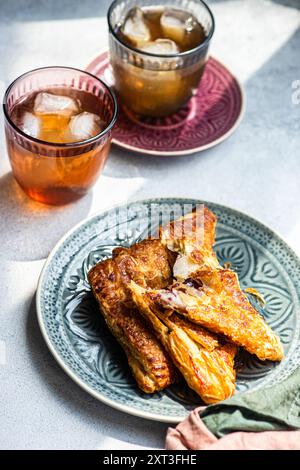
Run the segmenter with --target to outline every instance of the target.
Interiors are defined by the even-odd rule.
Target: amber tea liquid
[[[129,10],[123,21],[116,26],[115,32],[122,42],[140,52],[156,54],[161,57],[141,56],[141,59],[133,63],[120,57],[118,51],[111,47],[111,62],[113,67],[117,91],[125,107],[139,114],[157,117],[169,115],[187,103],[197,88],[205,66],[206,54],[200,55],[196,61],[182,65],[180,58],[168,59],[167,55],[190,51],[203,43],[207,37],[206,31],[193,14],[182,9],[169,7],[136,7]]]
[[[34,199],[49,204],[63,204],[80,198],[95,181],[105,162],[109,150],[110,142],[106,142],[102,145],[93,146],[86,144],[74,151],[70,150],[73,143],[85,141],[99,134],[108,125],[98,116],[102,115],[101,104],[97,96],[82,90],[77,90],[69,88],[57,88],[53,87],[29,94],[16,103],[11,113],[11,119],[17,127],[30,137],[41,140],[45,144],[36,144],[28,140],[28,144],[21,144],[6,128],[8,152],[15,177],[26,193]],[[68,144],[65,147],[54,144]],[[50,148],[47,143],[51,144]]]

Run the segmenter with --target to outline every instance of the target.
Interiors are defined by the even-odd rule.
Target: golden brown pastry
[[[99,303],[101,312],[110,330],[115,337],[124,349],[127,356],[129,365],[136,380],[140,388],[147,393],[152,393],[163,389],[171,384],[175,379],[175,374],[174,367],[166,353],[163,347],[150,330],[146,323],[133,304],[127,291],[122,281],[116,262],[110,259],[100,262],[89,271],[88,278],[95,297]],[[165,285],[157,283],[153,285]]]
[[[171,250],[179,254],[173,268],[173,274],[176,279],[181,280],[188,278],[191,273],[199,269],[214,269],[220,267],[215,253],[212,248],[215,242],[215,235],[216,217],[206,206],[200,205],[196,210],[178,219],[163,227],[160,231],[161,242]]]
[[[157,239],[155,240],[144,240],[128,248],[119,247],[113,250],[113,258],[117,265],[122,277],[124,283],[127,284],[132,280],[136,282],[139,286],[154,288],[162,288],[170,285],[173,281],[173,267],[176,255],[170,251]]]
[[[237,350],[236,346],[225,344],[214,334],[174,314],[162,321],[159,312],[149,313],[148,309],[145,314],[144,306],[139,303],[139,289],[155,288],[162,285],[166,287],[172,283],[172,268],[174,264],[175,256],[158,240],[146,240],[129,248],[118,248],[113,251],[113,259],[117,266],[123,283],[132,294],[128,297],[133,299],[137,308],[144,316],[155,333],[157,338],[167,351],[175,364],[180,370],[190,386],[199,394],[206,403],[212,403],[231,396],[235,388],[235,372],[233,368],[234,356]],[[131,288],[136,285],[136,290]]]
[[[88,278],[108,326],[123,348],[134,376],[140,388],[148,393],[161,390],[176,380],[176,373],[173,364],[179,369],[189,386],[199,394],[205,403],[214,403],[230,397],[235,391],[234,357],[240,345],[261,359],[280,360],[283,356],[283,350],[279,339],[252,305],[240,288],[237,276],[234,272],[220,266],[213,248],[215,237],[216,216],[203,205],[193,212],[165,226],[160,232],[161,240],[146,240],[127,248],[120,247],[114,250],[112,259],[98,263],[89,273]]]
[[[179,312],[190,320],[207,328],[214,332],[225,335],[231,341],[244,348],[262,360],[280,361],[283,356],[283,348],[279,338],[266,323],[263,318],[250,303],[240,287],[237,274],[228,269],[223,269],[219,264],[213,249],[215,238],[216,217],[208,208],[200,206],[197,211],[191,213],[163,228],[161,235],[162,242],[179,253],[178,257],[174,266],[174,275],[181,283],[176,284],[166,292],[148,294],[161,306]]]
[[[235,385],[234,357],[237,351],[237,347],[222,340],[216,335],[184,319],[173,313],[169,315],[164,310],[159,310],[157,306],[147,294],[147,290],[133,282],[128,286],[131,290],[133,299],[142,315],[146,318],[188,384],[202,399],[207,404],[217,402],[228,398],[234,393]]]
[[[176,283],[166,290],[156,290],[149,291],[144,294],[160,307],[178,312],[191,321],[217,333],[225,335],[228,339],[238,345],[243,347],[249,352],[256,355],[259,359],[277,361],[281,360],[283,356],[283,348],[279,338],[266,323],[263,318],[251,304],[245,294],[241,291],[236,273],[226,269],[217,269],[213,270],[200,270],[191,274],[188,282]]]

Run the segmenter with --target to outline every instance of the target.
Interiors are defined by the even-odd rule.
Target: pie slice
[[[127,284],[132,280],[143,287],[158,288],[162,288],[170,285],[173,281],[173,266],[177,255],[169,250],[157,239],[153,240],[147,239],[128,248],[124,247],[118,247],[113,250],[113,258],[118,268],[124,283]]]
[[[264,360],[280,361],[283,357],[283,348],[279,338],[268,325],[263,318],[251,304],[240,288],[237,274],[227,269],[217,269],[213,270],[200,270],[190,274],[190,278],[185,282],[177,282],[167,289],[147,291],[143,294],[147,301],[152,300],[158,307],[176,312],[193,322],[206,328],[213,332],[224,335],[230,341],[245,348],[249,352],[256,355],[259,359]]]
[[[160,231],[161,242],[172,251],[179,254],[173,268],[173,274],[176,279],[181,280],[188,278],[191,273],[199,269],[216,269],[220,267],[215,253],[213,247],[215,240],[215,235],[216,217],[205,205],[200,205],[196,210],[164,226]]]
[[[206,404],[215,403],[230,397],[235,392],[235,381],[234,358],[238,348],[203,328],[173,313],[169,314],[158,306],[147,293],[146,289],[132,281],[129,285],[134,302],[141,313],[148,322],[188,384],[202,399]]]
[[[153,333],[133,303],[129,292],[122,280],[118,265],[122,266],[121,254],[117,249],[114,255],[115,259],[110,259],[100,262],[89,271],[88,278],[94,295],[100,306],[100,310],[110,330],[123,348],[127,356],[128,362],[139,387],[146,393],[153,393],[167,387],[176,380],[175,369],[163,346]],[[166,264],[160,277],[152,277],[152,270],[143,263],[144,275],[139,271],[142,264],[138,261],[143,253],[147,252],[148,243],[143,242],[144,248],[135,246],[127,250],[134,252],[139,251],[134,264],[129,267],[133,269],[132,273],[147,285],[147,275],[149,275],[149,287],[164,287],[170,280],[171,268],[169,264],[167,250],[157,241],[160,247],[152,247],[151,254],[153,264],[157,256],[157,263],[161,262],[164,251]]]
[[[219,264],[213,249],[215,237],[216,216],[205,206],[200,206],[197,210],[173,222],[161,230],[160,234],[162,242],[179,254],[174,266],[174,277],[179,281],[166,291],[148,293],[162,308],[172,309],[194,322],[203,326],[214,332],[225,335],[229,340],[244,348],[262,360],[280,361],[283,356],[283,348],[279,338],[267,324],[259,313],[250,303],[246,295],[242,292],[236,273],[228,269],[223,269]]]

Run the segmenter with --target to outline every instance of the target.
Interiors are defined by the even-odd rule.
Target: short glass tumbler
[[[175,0],[171,2],[167,0],[116,0],[111,4],[108,13],[110,60],[114,75],[115,87],[121,102],[126,108],[136,113],[147,116],[156,117],[166,116],[175,112],[187,103],[197,89],[207,60],[209,46],[214,30],[214,18],[208,6],[202,0]],[[160,55],[148,52],[143,52],[125,44],[116,32],[129,10],[137,5],[141,7],[159,7],[169,6],[191,12],[206,31],[206,39],[199,46],[184,52],[165,55]]]
[[[7,89],[4,99],[5,130],[8,153],[14,176],[19,184],[28,196],[40,202],[57,205],[69,203],[83,196],[95,182],[101,171],[107,158],[111,142],[112,130],[116,120],[117,112],[117,105],[115,96],[108,86],[96,77],[81,70],[65,67],[47,67],[31,71],[17,78]],[[105,128],[98,134],[85,140],[65,143],[52,143],[40,140],[24,133],[11,118],[14,108],[34,92],[55,89],[66,89],[66,96],[70,89],[87,93],[88,97],[99,100],[99,111],[101,120],[105,124]]]

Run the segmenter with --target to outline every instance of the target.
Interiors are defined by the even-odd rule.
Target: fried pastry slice
[[[113,259],[118,269],[124,287],[126,287],[127,298],[132,301],[132,293],[129,287],[132,281],[144,288],[158,288],[158,286],[168,287],[173,281],[172,274],[172,270],[176,256],[177,255],[170,251],[158,240],[145,240],[128,248],[119,247],[113,250]],[[157,334],[159,340],[163,343],[163,338]]]
[[[133,304],[123,283],[117,265],[114,260],[109,259],[99,263],[90,270],[88,274],[88,279],[93,291],[95,297],[100,305],[100,309],[108,327],[125,351],[128,361],[130,367],[139,387],[146,393],[152,393],[163,389],[170,385],[175,379],[175,371],[172,363],[161,344],[150,330],[148,326]],[[164,285],[158,283],[155,285]]]
[[[215,252],[214,254],[213,246],[215,242],[215,236],[216,216],[205,206],[202,205],[194,211],[178,219],[163,227],[160,231],[160,236],[161,242],[171,250],[179,254],[174,265],[173,272],[175,278],[179,280],[188,278],[191,273],[199,269],[214,269],[220,267]]]
[[[195,342],[201,346],[209,351],[212,351],[220,346],[220,338],[215,334],[196,324],[191,322],[185,318],[183,318],[178,315],[173,313],[168,315],[168,312],[165,312],[169,317],[165,320],[167,324],[172,326],[176,325],[187,333],[190,338]]]
[[[176,254],[167,249],[158,239],[153,240],[144,240],[128,248],[119,247],[113,250],[113,258],[117,265],[124,283],[127,284],[132,280],[140,286],[154,288],[162,288],[168,286],[173,280],[173,274],[172,270],[176,258]]]
[[[237,347],[222,340],[216,335],[180,317],[174,313],[170,314],[162,309],[158,309],[156,304],[147,294],[147,290],[132,281],[129,286],[132,293],[132,297],[142,315],[146,318],[188,384],[202,399],[206,404],[215,403],[230,397],[234,393],[235,385],[234,357],[237,351]]]
[[[191,274],[189,282],[176,283],[167,290],[153,290],[145,293],[144,296],[149,298],[159,306],[179,313],[191,321],[217,333],[224,335],[231,341],[242,347],[262,360],[280,361],[283,357],[283,348],[279,338],[268,325],[263,318],[251,304],[245,294],[241,291],[237,274],[230,270],[224,269],[200,270]],[[194,281],[194,286],[190,284]]]
[[[250,303],[240,287],[237,275],[233,272],[220,266],[214,251],[216,217],[207,207],[201,207],[198,211],[191,213],[163,228],[160,234],[162,242],[179,253],[178,257],[174,266],[174,275],[183,285],[175,285],[171,290],[172,294],[164,293],[161,299],[157,298],[158,302],[166,308],[173,308],[193,321],[213,331],[226,335],[230,340],[243,347],[263,360],[267,359],[277,361],[281,360],[283,356],[283,349],[280,340],[266,323],[263,318]]]

